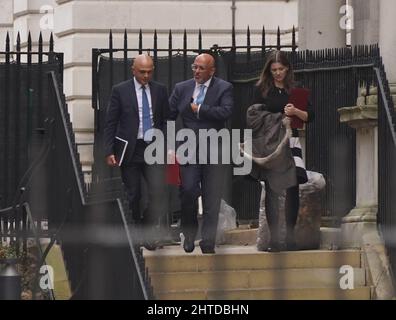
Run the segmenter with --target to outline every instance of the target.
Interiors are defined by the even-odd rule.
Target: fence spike
[[[20,46],[21,39],[20,41],[20,32],[18,32],[17,36],[16,45],[16,49],[18,53],[21,49]]]
[[[157,64],[158,56],[158,45],[157,32],[155,28],[154,33],[154,41],[153,48],[154,62],[154,66],[158,65]],[[158,72],[157,73],[157,68],[154,68],[154,79],[157,80]]]
[[[113,44],[113,38],[112,29],[110,29],[109,38],[109,48],[112,54]]]
[[[249,50],[250,48],[250,28],[248,24],[247,31],[247,44]]]
[[[266,43],[266,36],[265,38],[266,34],[265,36],[266,30],[265,32],[265,28],[263,25],[262,30],[262,49],[266,50],[265,49]]]
[[[186,29],[184,29],[183,38],[183,52],[187,52],[187,33]]]
[[[201,29],[199,29],[198,40],[198,45],[199,53],[202,53],[202,34]]]
[[[50,37],[49,50],[50,52],[54,52],[54,41],[53,34],[51,31]]]
[[[173,49],[172,42],[172,31],[170,28],[169,33],[168,57],[169,61],[168,66],[168,89],[170,93],[172,89],[173,78],[172,75],[172,47]]]
[[[143,43],[142,28],[141,30],[140,28],[139,33],[139,54],[142,54],[143,44]]]
[[[188,62],[187,55],[187,33],[186,29],[184,29],[183,40],[183,78],[186,79],[187,79],[187,73],[188,65],[187,67]]]
[[[43,61],[43,43],[42,32],[39,33],[38,51],[39,52],[38,59],[39,64],[41,64]]]
[[[10,50],[10,38],[9,33],[7,30],[6,39],[6,52],[9,52]]]
[[[232,26],[232,50],[235,51],[236,49],[236,37],[235,26]]]
[[[373,57],[374,51],[375,46],[374,45],[370,45],[370,56]]]
[[[124,50],[127,50],[128,46],[127,31],[126,27],[124,30]]]
[[[169,47],[168,45],[169,50],[172,50],[172,31],[170,28],[169,32],[169,36],[168,41]]]
[[[250,28],[248,24],[247,31],[247,61],[250,61],[251,55],[251,49],[250,32]]]
[[[292,35],[292,51],[295,52],[297,47],[296,44],[296,32],[295,27],[293,24]]]
[[[123,56],[124,72],[124,79],[125,81],[128,77],[128,62],[127,64],[128,58],[128,53],[127,48],[128,50],[127,30],[125,28],[124,33],[124,42],[123,40],[124,48]]]
[[[261,43],[261,56],[263,61],[265,60],[266,48],[265,30],[264,24],[262,28],[262,33],[261,38],[262,36]]]
[[[280,32],[280,28],[278,25],[277,36],[277,50],[280,50],[281,48],[281,41],[280,36],[281,38]]]
[[[154,55],[155,63],[157,59],[157,57],[158,41],[157,32],[155,28],[154,33],[154,46],[153,44]]]
[[[29,30],[28,37],[28,41],[27,48],[28,52],[31,52],[32,46],[31,33]]]

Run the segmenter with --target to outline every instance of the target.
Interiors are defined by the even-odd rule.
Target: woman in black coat
[[[307,111],[300,110],[288,102],[291,90],[296,87],[292,66],[283,52],[279,51],[273,51],[269,56],[256,86],[254,103],[265,105],[266,110],[273,113],[282,113],[289,117],[296,117],[300,119],[304,122],[309,122],[313,120],[314,116],[310,103],[308,103]],[[299,208],[299,184],[307,183],[307,175],[302,158],[301,145],[299,141],[297,129],[293,129],[292,137],[290,140],[290,146],[295,161],[298,184],[286,190],[285,214],[287,231],[286,238],[286,246],[287,250],[296,250],[296,245],[294,233],[294,229],[296,224]],[[270,188],[268,181],[265,181],[266,189],[265,210],[271,236],[268,248],[268,252],[275,252],[280,251],[279,234],[279,195]]]

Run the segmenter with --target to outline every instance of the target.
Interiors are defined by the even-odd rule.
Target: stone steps
[[[246,299],[370,299],[370,287],[367,286],[366,273],[362,265],[360,250],[327,251],[323,250],[284,252],[276,253],[258,252],[254,246],[220,246],[216,248],[216,254],[203,255],[200,251],[198,246],[192,254],[186,254],[180,246],[170,246],[154,251],[143,250],[146,264],[150,277],[156,299],[233,299],[237,300]],[[340,289],[340,281],[345,274],[340,272],[341,266],[350,266],[353,271],[353,288],[346,290]]]
[[[338,269],[307,268],[305,269],[286,269],[280,270],[276,269],[262,270],[248,270],[188,272],[156,273],[150,273],[151,282],[156,292],[177,291],[181,291],[197,289],[202,290],[220,290],[243,289],[260,289],[275,288],[279,289],[300,288],[339,288],[339,283],[342,275]],[[358,269],[353,269],[354,275],[354,287],[364,287],[366,283],[364,270],[360,268]]]
[[[275,288],[269,289],[254,289],[222,290],[197,290],[171,291],[158,293],[157,299],[162,300],[370,300],[370,287],[359,287],[352,290],[344,290],[329,288],[299,288],[279,289]]]
[[[355,268],[361,268],[361,262],[360,252],[356,250],[334,251],[319,250],[315,251],[303,251],[272,253],[262,252],[258,252],[254,246],[239,247],[226,246],[222,246],[220,251],[218,248],[215,255],[202,255],[197,247],[194,253],[186,255],[181,248],[175,247],[170,247],[152,252],[145,251],[145,263],[150,272],[160,273],[169,272],[199,272],[219,270],[245,270],[282,269],[319,268],[335,268],[341,265],[349,265]]]

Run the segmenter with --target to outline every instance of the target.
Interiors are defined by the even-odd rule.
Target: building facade
[[[231,29],[235,28],[237,36],[237,45],[246,45],[246,30],[250,27],[251,45],[261,45],[261,29],[265,26],[269,42],[275,44],[277,28],[280,27],[283,43],[291,43],[291,29],[298,24],[298,0],[272,0],[256,1],[244,0],[224,1],[202,0],[197,1],[187,0],[179,1],[157,0],[34,0],[0,0],[0,52],[4,49],[7,31],[13,41],[11,45],[15,45],[17,33],[20,33],[22,51],[26,49],[29,30],[33,41],[33,50],[36,45],[40,31],[43,35],[44,45],[48,45],[49,36],[53,31],[55,42],[55,51],[64,52],[64,90],[72,120],[77,142],[88,142],[93,140],[94,117],[91,105],[91,70],[92,48],[108,48],[109,29],[113,31],[114,47],[123,47],[124,29],[128,31],[128,43],[130,47],[137,47],[139,30],[143,31],[143,47],[152,47],[154,29],[158,32],[158,48],[168,48],[168,32],[172,29],[174,49],[183,46],[183,35],[185,28],[189,39],[195,42],[190,46],[196,46],[199,29],[203,32],[202,43],[204,48],[214,45],[231,46]],[[92,162],[92,146],[79,146],[83,166],[88,170]]]
[[[157,30],[159,47],[167,48],[169,29],[173,34],[173,46],[182,48],[183,33],[186,28],[190,40],[195,39],[201,29],[203,36],[203,47],[209,47],[215,44],[222,46],[231,46],[231,29],[235,28],[237,36],[237,45],[246,45],[246,28],[250,27],[252,45],[260,45],[263,25],[268,35],[267,43],[275,44],[278,25],[281,30],[283,44],[291,43],[291,28],[296,25],[298,32],[298,43],[300,50],[343,47],[348,43],[353,45],[379,43],[390,82],[396,82],[396,33],[390,32],[395,26],[392,12],[396,12],[396,0],[260,0],[230,0],[226,1],[204,0],[186,0],[180,1],[158,0],[0,0],[0,52],[4,49],[7,31],[11,38],[11,46],[15,45],[17,33],[20,34],[22,50],[26,49],[29,30],[33,41],[33,49],[37,46],[39,32],[43,34],[44,45],[47,45],[52,31],[55,39],[55,51],[64,52],[64,90],[72,120],[77,142],[88,142],[93,140],[94,117],[91,105],[91,57],[92,48],[107,48],[109,29],[113,30],[114,47],[122,47],[124,30],[128,30],[128,43],[130,47],[137,47],[139,29],[143,31],[143,47],[152,47],[153,32]],[[79,146],[83,166],[88,169],[92,162],[92,146]]]

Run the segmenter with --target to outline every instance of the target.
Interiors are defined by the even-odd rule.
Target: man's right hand
[[[173,164],[177,163],[177,161],[176,154],[174,150],[168,150],[167,155],[167,164]]]
[[[109,167],[114,167],[118,165],[118,164],[115,158],[115,155],[110,155],[106,157],[106,161],[107,165],[111,166]]]

